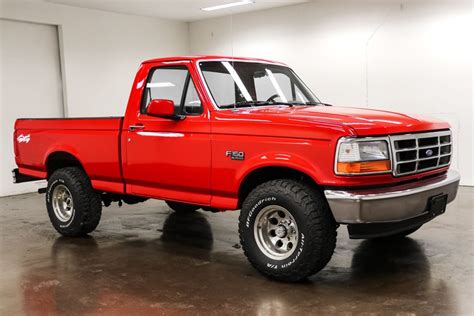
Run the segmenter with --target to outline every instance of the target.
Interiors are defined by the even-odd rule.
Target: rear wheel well
[[[240,209],[244,201],[248,195],[253,189],[259,185],[268,181],[280,179],[291,179],[303,182],[315,187],[318,185],[311,177],[304,173],[295,169],[290,168],[286,167],[265,167],[253,171],[245,177],[240,186],[239,191],[239,199],[238,206]]]
[[[84,170],[79,160],[71,154],[66,152],[55,152],[50,154],[46,162],[46,167],[48,179],[55,171],[62,168],[71,167],[77,167]]]

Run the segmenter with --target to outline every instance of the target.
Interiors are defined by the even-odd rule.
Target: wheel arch
[[[241,208],[243,202],[250,192],[259,185],[268,181],[279,179],[292,179],[301,181],[315,187],[318,187],[318,183],[308,171],[299,169],[292,166],[280,165],[268,165],[258,167],[248,172],[243,178],[239,185],[238,196],[238,208]]]
[[[45,166],[48,180],[52,173],[59,169],[67,167],[77,167],[83,170],[85,170],[81,162],[77,157],[70,153],[66,151],[55,151],[50,153],[47,157],[45,162]]]

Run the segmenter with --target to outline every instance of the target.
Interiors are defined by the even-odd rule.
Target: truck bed
[[[38,119],[18,119],[15,124],[14,140],[15,148],[15,159],[21,174],[30,176],[40,179],[46,179],[48,165],[54,158],[68,153],[77,158],[91,179],[94,188],[100,190],[106,187],[108,191],[114,191],[121,194],[124,190],[121,169],[121,151],[120,140],[123,117],[114,117],[98,118],[68,118],[54,119],[50,118]]]

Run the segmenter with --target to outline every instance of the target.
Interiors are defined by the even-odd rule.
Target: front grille
[[[393,167],[393,172],[395,176],[407,175],[447,166],[450,164],[452,152],[452,133],[448,130],[446,131],[421,133],[417,134],[395,135],[389,137],[391,144],[394,164]]]

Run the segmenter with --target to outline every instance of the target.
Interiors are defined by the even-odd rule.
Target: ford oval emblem
[[[425,151],[425,153],[427,157],[431,157],[433,154],[434,153],[433,150],[429,149]]]

